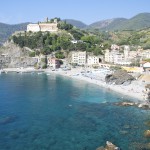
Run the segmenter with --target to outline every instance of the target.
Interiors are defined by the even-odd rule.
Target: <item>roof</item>
[[[148,62],[144,64],[143,63],[143,67],[150,68],[150,63]]]

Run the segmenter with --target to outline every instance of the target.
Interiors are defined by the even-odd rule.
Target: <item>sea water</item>
[[[94,150],[100,146],[105,145],[106,141],[112,142],[123,150],[136,150],[144,144],[150,142],[150,140],[144,137],[143,132],[150,128],[144,123],[150,120],[150,110],[144,110],[134,107],[123,107],[114,105],[114,102],[126,100],[131,100],[127,97],[123,98],[123,96],[111,91],[109,91],[96,85],[82,81],[61,76],[52,74],[48,76],[45,74],[17,74],[1,74],[0,77],[0,150]]]

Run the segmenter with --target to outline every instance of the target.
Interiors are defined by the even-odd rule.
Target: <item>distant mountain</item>
[[[125,24],[123,25],[122,26],[123,29],[131,29],[135,30],[136,29],[140,29],[148,27],[150,27],[150,13],[142,13],[140,14],[139,14],[128,20],[127,20]]]
[[[19,30],[24,31],[25,31],[28,23],[24,23],[13,25],[6,24],[2,23],[0,23],[0,44],[4,43],[8,38],[10,35],[16,31],[21,31]]]
[[[82,29],[86,27],[87,25],[84,23],[80,21],[71,19],[64,19],[67,23],[71,24],[76,27]]]
[[[92,29],[96,29],[112,31],[115,30],[137,30],[142,29],[148,27],[150,27],[150,13],[143,13],[139,14],[130,19],[120,18],[111,19],[102,21],[96,22],[88,26],[87,28]]]
[[[106,19],[108,20],[104,20],[93,23],[88,26],[88,28],[99,29],[104,28],[108,26],[113,22],[114,22],[114,19]]]

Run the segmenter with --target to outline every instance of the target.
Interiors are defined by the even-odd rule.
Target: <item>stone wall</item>
[[[37,32],[40,31],[40,28],[38,24],[30,24],[28,25],[27,26],[27,31]]]

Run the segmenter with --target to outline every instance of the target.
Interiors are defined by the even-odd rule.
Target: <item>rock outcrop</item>
[[[144,137],[149,138],[150,138],[150,130],[146,130],[144,133]]]
[[[99,147],[95,150],[119,150],[121,149],[112,143],[108,141],[106,143],[106,147],[105,148],[103,147]]]
[[[30,57],[29,55],[31,52],[32,51],[28,49],[30,48],[21,48],[13,43],[12,42],[9,42],[5,43],[3,47],[0,47],[0,68],[11,68],[26,67],[24,68],[29,67],[34,67],[38,62],[38,58],[34,57]]]
[[[112,74],[106,75],[105,79],[106,83],[111,84],[121,85],[122,84],[126,85],[130,84],[133,79],[134,81],[134,77],[133,76],[128,74],[127,71],[123,70],[118,70],[116,71]]]
[[[145,110],[149,110],[150,108],[150,104],[146,102],[141,103],[129,102],[130,101],[124,102],[125,101],[121,102],[117,102],[113,103],[114,105],[119,106],[129,107],[132,106],[140,108]]]

